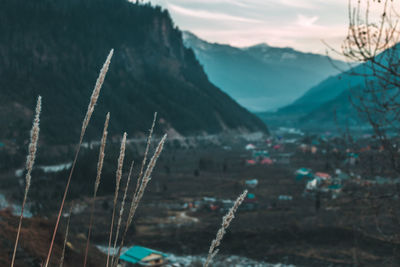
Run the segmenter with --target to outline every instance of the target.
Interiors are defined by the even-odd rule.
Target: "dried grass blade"
[[[132,161],[128,176],[126,184],[123,198],[120,209],[118,221],[117,225],[116,236],[114,242],[113,251],[117,250],[116,249],[117,242],[119,235],[121,225],[122,221],[123,211],[124,213],[124,208],[130,181],[131,180],[132,170],[133,172],[134,161]],[[111,262],[113,266],[115,255],[116,254],[114,254],[111,261]]]
[[[148,183],[151,179],[151,174],[162,151],[168,134],[165,134],[159,143],[156,149],[154,154],[149,163],[145,172],[137,193],[133,197],[128,217],[123,236],[122,237],[116,258],[113,266],[117,266],[118,262],[127,232],[132,222],[135,212],[144,193],[146,187]]]
[[[41,105],[41,96],[38,96],[37,103],[35,111],[35,116],[32,127],[30,135],[30,139],[29,150],[26,163],[26,171],[27,169],[26,177],[26,183],[24,197],[23,202],[21,207],[21,211],[17,233],[13,254],[12,258],[11,267],[15,266],[14,265],[18,244],[22,223],[24,208],[26,203],[27,197],[31,182],[31,174],[35,160],[36,156],[38,139],[39,139],[40,125],[39,126],[40,121]]]
[[[122,175],[123,163],[125,155],[126,141],[127,136],[126,132],[125,132],[122,139],[118,161],[118,165],[116,173],[116,184],[114,198],[113,207],[113,211],[110,229],[109,241],[108,248],[107,259],[106,266],[108,267],[109,263],[111,245],[113,232],[115,215],[117,202],[118,198],[119,190],[120,183]]]
[[[147,158],[151,142],[152,136],[154,129],[157,117],[157,112],[155,112],[151,128],[150,129],[149,134],[147,140],[146,148],[145,150],[143,159],[139,175],[137,181],[137,183],[134,195],[136,195],[138,190],[141,183],[141,180],[143,176],[144,168],[147,162]]]
[[[63,267],[65,255],[65,251],[68,240],[69,228],[73,205],[72,204],[69,213],[66,229],[64,240],[63,248],[61,257],[60,262],[60,267]]]
[[[84,267],[86,267],[87,260],[90,241],[91,232],[93,223],[93,216],[94,212],[97,193],[100,182],[103,165],[104,161],[105,153],[105,149],[108,132],[108,126],[110,117],[110,113],[107,113],[103,131],[101,142],[97,167],[97,174],[95,182],[94,191],[91,210],[89,227],[88,232],[86,245],[84,263]]]
[[[82,127],[80,138],[75,156],[69,175],[63,197],[60,207],[58,215],[51,242],[46,261],[44,267],[48,267],[55,239],[63,209],[68,191],[70,184],[72,176],[77,160],[80,150],[85,132],[88,125],[96,103],[99,96],[102,85],[106,74],[108,70],[109,66],[113,53],[113,48],[109,54],[101,70],[91,97],[87,112],[83,122]]]
[[[204,265],[204,267],[207,267],[218,252],[217,248],[220,244],[223,237],[226,232],[226,230],[235,216],[235,212],[236,212],[238,208],[244,200],[247,194],[247,190],[245,190],[236,200],[233,206],[223,218],[222,222],[221,227],[218,231],[216,237],[212,242],[210,247],[209,250],[208,256]]]
[[[94,89],[92,93],[88,107],[87,112],[83,121],[82,126],[80,139],[82,140],[92,115],[99,96],[100,95],[100,91],[104,82],[106,74],[107,74],[111,60],[114,51],[115,50],[111,49],[104,64],[96,81],[96,83]]]

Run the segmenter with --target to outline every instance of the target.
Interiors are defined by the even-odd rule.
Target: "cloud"
[[[174,2],[179,2],[182,4],[187,4],[189,1],[191,5],[192,4],[213,5],[218,4],[233,5],[243,7],[248,7],[252,5],[247,1],[233,0],[189,0],[191,1],[183,0],[177,0]]]
[[[223,43],[227,43],[239,47],[245,47],[264,42],[272,46],[281,47],[291,47],[301,51],[325,54],[327,47],[322,42],[322,40],[326,41],[331,46],[340,48],[342,42],[346,33],[346,28],[341,25],[321,26],[316,26],[309,28],[305,28],[296,24],[292,24],[279,27],[269,27],[265,25],[259,25],[256,27],[225,30],[221,30],[217,29],[211,30],[206,27],[197,29],[193,31],[199,37],[212,42]]]
[[[348,0],[336,0],[332,1],[322,0],[150,0],[154,4],[159,4],[169,10],[175,23],[182,29],[191,31],[207,41],[234,45],[243,47],[265,42],[273,46],[289,46],[302,51],[324,53],[326,47],[320,40],[324,40],[335,48],[340,49],[341,42],[346,34],[348,19]]]
[[[278,4],[281,4],[291,8],[295,8],[310,9],[316,9],[319,7],[315,2],[315,0],[278,0]]]
[[[314,23],[320,18],[317,16],[312,16],[310,17],[300,14],[297,17],[297,25],[298,25],[302,27],[310,27],[314,25]]]
[[[186,8],[172,4],[168,3],[168,9],[179,14],[190,17],[195,17],[207,20],[231,21],[232,21],[248,23],[258,23],[262,22],[262,21],[254,19],[236,16],[223,13],[215,12],[211,12],[203,10],[198,10]]]

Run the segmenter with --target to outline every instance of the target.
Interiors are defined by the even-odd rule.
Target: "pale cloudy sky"
[[[340,48],[340,45],[346,34],[348,21],[348,0],[151,0],[151,2],[168,9],[176,25],[183,30],[188,30],[208,41],[228,44],[241,47],[248,46],[264,42],[270,45],[282,47],[289,46],[298,50],[325,54],[326,46],[321,40],[336,48]]]

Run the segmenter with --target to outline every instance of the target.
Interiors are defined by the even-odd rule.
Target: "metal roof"
[[[121,255],[120,259],[127,262],[133,263],[137,263],[141,261],[144,258],[152,254],[158,254],[164,257],[165,257],[168,255],[161,252],[147,248],[140,246],[134,246],[129,249],[123,254]]]

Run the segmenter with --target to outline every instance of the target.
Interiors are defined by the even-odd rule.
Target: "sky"
[[[328,46],[322,42],[322,40],[334,48],[339,49],[341,44],[347,33],[348,17],[348,0],[151,0],[150,2],[168,9],[176,25],[182,30],[188,30],[205,40],[240,47],[244,47],[266,42],[270,46],[291,47],[301,51],[325,54]]]

